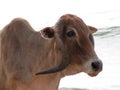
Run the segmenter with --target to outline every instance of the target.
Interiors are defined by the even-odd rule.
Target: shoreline
[[[60,88],[57,90],[91,90],[89,89],[85,89],[73,88]]]

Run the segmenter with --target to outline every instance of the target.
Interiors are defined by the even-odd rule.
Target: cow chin
[[[95,72],[94,71],[92,72],[87,73],[88,75],[92,77],[97,76],[100,72],[101,71]]]

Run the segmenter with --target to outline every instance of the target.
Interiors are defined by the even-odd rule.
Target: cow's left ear
[[[41,34],[43,38],[50,39],[54,37],[54,31],[51,27],[47,27],[41,30],[40,31]]]
[[[98,29],[92,26],[88,26],[89,29],[91,33],[95,33],[97,30]]]

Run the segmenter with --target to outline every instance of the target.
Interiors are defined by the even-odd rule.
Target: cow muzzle
[[[84,72],[88,74],[88,75],[92,77],[97,75],[102,71],[103,65],[102,61],[100,60],[92,60],[94,61],[90,61],[86,63],[85,62],[83,69],[84,67]]]
[[[95,61],[91,63],[91,66],[94,71],[97,71],[102,70],[102,62],[100,61]]]

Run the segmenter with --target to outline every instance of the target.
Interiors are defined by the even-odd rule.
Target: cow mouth
[[[88,75],[92,77],[97,76],[102,70],[102,68],[97,71],[95,71],[87,72]]]
[[[98,75],[99,73],[100,72],[95,72],[93,73],[88,73],[89,76],[94,77]]]

